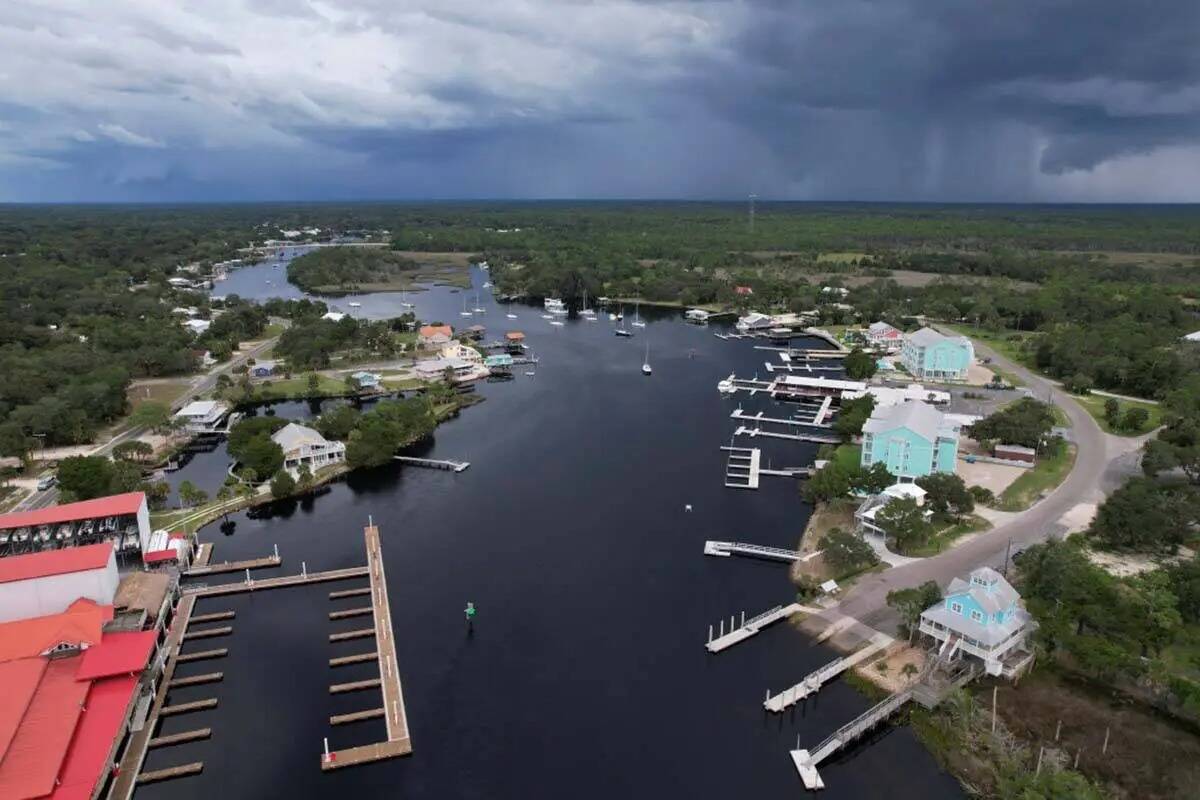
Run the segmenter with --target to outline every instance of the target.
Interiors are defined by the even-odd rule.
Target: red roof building
[[[112,605],[120,582],[112,541],[99,544],[65,548],[24,555],[0,558],[0,623],[29,620],[60,614],[82,598],[104,605]]]
[[[748,286],[735,286],[734,289],[736,295],[744,296],[753,295],[753,291],[752,287]]]
[[[106,566],[113,552],[113,546],[111,542],[8,557],[0,559],[0,583],[31,580],[51,576],[102,568]]]
[[[58,524],[88,519],[94,519],[127,515],[137,515],[145,505],[145,495],[142,491],[127,493],[33,510],[0,515],[0,530]]]

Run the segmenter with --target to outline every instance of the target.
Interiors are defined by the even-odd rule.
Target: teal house
[[[978,658],[988,675],[1015,677],[1033,660],[1027,639],[1037,626],[1023,606],[1019,595],[1003,576],[990,567],[981,567],[971,572],[966,579],[954,578],[946,589],[944,599],[920,614],[919,633],[933,638],[938,644],[939,656],[948,661],[964,657]]]
[[[940,411],[925,402],[915,400],[876,408],[863,427],[861,465],[866,468],[882,462],[891,474],[899,478],[917,478],[936,472],[955,472],[958,446],[958,428],[948,422]]]
[[[906,335],[901,351],[901,361],[907,371],[918,379],[934,381],[966,381],[969,368],[974,361],[973,345],[968,338],[960,336],[949,337],[927,327]]]

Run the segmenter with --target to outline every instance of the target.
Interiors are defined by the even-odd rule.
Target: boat
[[[637,304],[635,304],[635,319],[631,324],[635,327],[645,327],[646,323],[640,320],[639,309]]]
[[[609,317],[610,321],[617,321],[618,318],[617,315],[610,312]]]
[[[467,310],[466,296],[464,294],[463,301],[463,309],[460,313],[460,316],[465,317],[469,317],[473,315],[472,312]]]
[[[6,531],[0,531],[0,546],[9,544],[10,539],[10,534]]]
[[[641,369],[644,375],[652,375],[652,370],[651,366],[649,362],[649,346],[647,341],[645,355],[645,359]]]
[[[525,375],[529,376],[533,376],[537,373],[534,371],[527,371],[526,370]]]
[[[509,313],[505,316],[509,319],[517,319],[519,315]]]
[[[476,290],[475,300],[475,304],[472,309],[473,313],[479,314],[486,313],[486,309],[485,309],[480,305],[479,294]]]
[[[541,318],[548,320],[552,320],[553,316],[549,314],[544,314],[540,316],[543,317]]]
[[[407,301],[406,292],[405,290],[401,290],[401,301],[400,305],[405,308],[413,308],[415,305]]]
[[[583,294],[582,307],[579,313],[581,317],[582,317],[591,321],[596,321],[596,313],[594,309],[588,308],[587,303],[587,293],[585,288]]]
[[[556,320],[552,320],[550,323],[551,325],[560,327],[564,326],[564,322]]]
[[[490,288],[494,285],[490,282],[486,282],[482,284],[482,288],[486,289]]]
[[[19,543],[23,543],[28,541],[30,537],[30,530],[27,526],[22,528],[18,529],[14,535],[14,540]]]
[[[358,302],[353,301],[348,303],[349,308],[360,308],[362,304]]]
[[[614,332],[616,336],[625,337],[632,337],[632,332],[622,327],[621,328],[617,328]]]

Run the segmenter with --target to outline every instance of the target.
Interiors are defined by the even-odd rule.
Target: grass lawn
[[[926,545],[904,554],[911,557],[927,557],[935,555],[950,547],[955,540],[964,535],[987,530],[992,527],[991,523],[979,516],[972,514],[957,522],[953,521],[935,532]]]
[[[1073,396],[1073,398],[1090,413],[1105,432],[1119,436],[1137,436],[1154,429],[1161,424],[1162,414],[1161,407],[1153,404],[1123,400],[1117,400],[1120,415],[1124,414],[1127,409],[1134,407],[1145,409],[1149,415],[1146,425],[1139,430],[1131,431],[1114,429],[1105,418],[1105,404],[1110,398],[1099,395]]]
[[[395,378],[384,376],[381,381],[387,388],[395,390],[412,390],[419,389],[427,385],[425,382],[414,378]]]
[[[318,388],[315,393],[309,390],[308,374],[302,374],[288,379],[269,380],[255,385],[255,400],[306,398],[312,396],[339,396],[347,394],[348,390],[344,381],[318,374],[319,382]]]
[[[285,326],[281,324],[274,323],[266,326],[261,336],[262,339],[267,339],[277,337],[286,329]]]
[[[177,379],[165,380],[157,380],[153,382],[134,383],[129,386],[126,394],[131,410],[148,401],[162,402],[169,405],[186,391],[192,379],[182,377]]]
[[[1193,624],[1183,626],[1173,642],[1162,650],[1161,659],[1172,673],[1195,680],[1200,682],[1200,625]]]
[[[1059,405],[1052,405],[1051,410],[1054,417],[1054,424],[1059,427],[1071,427],[1071,422],[1065,411]]]
[[[824,262],[833,263],[850,263],[854,261],[860,261],[867,256],[865,253],[857,252],[830,252],[820,254],[817,258],[818,263]]]
[[[962,324],[951,325],[947,324],[942,326],[971,339],[985,344],[1002,356],[1016,363],[1025,364],[1024,356],[1020,346],[1031,338],[1035,338],[1039,335],[1035,333],[1006,330],[995,331],[984,328],[976,329],[970,325]],[[986,365],[991,369],[996,370],[990,365]]]
[[[854,469],[860,467],[861,457],[861,445],[843,444],[836,447],[832,461],[845,468]]]
[[[993,506],[1002,511],[1021,511],[1030,507],[1044,494],[1058,486],[1070,472],[1075,461],[1076,449],[1073,445],[1067,444],[1057,449],[1056,453],[1041,457],[1034,468],[1023,473],[998,496]]]

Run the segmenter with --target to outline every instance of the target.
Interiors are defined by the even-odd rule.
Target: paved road
[[[1000,569],[1004,564],[1009,541],[1014,550],[1042,540],[1061,530],[1060,518],[1080,504],[1096,504],[1102,501],[1105,492],[1116,486],[1136,461],[1136,454],[1119,452],[1130,447],[1110,447],[1109,438],[1086,411],[1056,385],[999,355],[986,346],[975,343],[976,353],[990,358],[1002,368],[1020,377],[1038,398],[1049,400],[1062,408],[1071,421],[1073,439],[1078,449],[1074,468],[1065,481],[1048,496],[1014,519],[941,554],[861,579],[834,608],[840,614],[852,616],[869,625],[886,630],[894,626],[898,616],[885,604],[888,591],[910,587],[932,580],[944,587],[953,577],[964,575],[976,567],[987,565]]]
[[[240,353],[224,365],[215,367],[208,372],[194,379],[185,391],[171,403],[171,410],[176,411],[183,407],[192,397],[204,394],[214,389],[219,376],[231,372],[234,367],[252,358],[256,359],[278,341],[278,336],[263,341],[244,353]],[[56,486],[47,490],[34,492],[15,506],[13,511],[21,511],[39,509],[57,504],[59,492]],[[91,451],[91,455],[111,456],[112,450],[122,442],[134,439],[146,432],[146,428],[138,427],[125,430]]]

